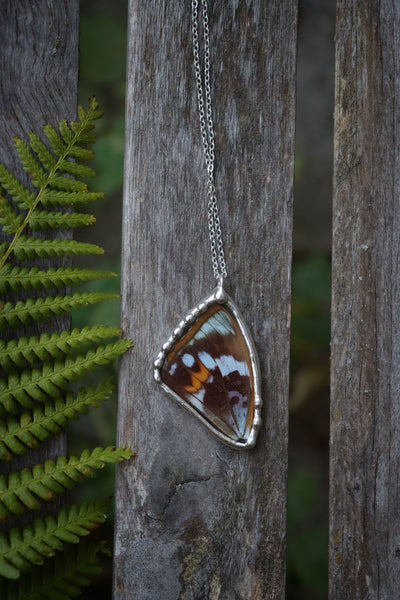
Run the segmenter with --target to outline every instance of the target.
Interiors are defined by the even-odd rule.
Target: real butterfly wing
[[[229,309],[221,304],[213,304],[203,313],[177,342],[167,355],[162,369],[161,378],[165,384],[218,429],[234,441],[246,440],[252,427],[254,412],[254,387],[250,356],[246,342],[240,329]]]

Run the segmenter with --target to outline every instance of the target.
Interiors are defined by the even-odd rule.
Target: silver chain
[[[216,193],[214,177],[215,144],[214,139],[214,131],[212,115],[210,80],[210,42],[207,0],[200,0],[201,8],[203,32],[204,55],[203,78],[201,71],[199,45],[199,0],[192,0],[192,32],[194,65],[200,126],[207,173],[208,219],[208,225],[211,249],[212,262],[214,274],[217,280],[227,276]]]

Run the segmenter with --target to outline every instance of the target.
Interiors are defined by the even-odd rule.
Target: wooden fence
[[[261,361],[263,397],[263,423],[256,448],[242,453],[221,444],[154,386],[151,364],[159,348],[184,312],[213,287],[204,214],[203,158],[198,128],[191,64],[189,0],[146,2],[130,0],[123,240],[122,327],[136,344],[121,362],[118,443],[134,447],[135,459],[117,468],[114,600],[282,600],[285,592],[285,542],[288,417],[291,242],[294,150],[297,0],[254,0],[211,3],[212,84],[215,113],[217,179],[229,274],[229,287],[252,331]],[[394,600],[400,596],[400,392],[400,106],[400,3],[389,0],[337,0],[333,239],[330,514],[330,600]],[[0,159],[11,168],[8,136],[75,112],[77,77],[77,2],[39,0],[17,3],[2,1],[2,39],[16,49],[13,55],[1,54]],[[49,63],[45,47],[55,48]]]
[[[125,334],[135,339],[135,348],[121,363],[118,442],[134,445],[136,460],[118,468],[116,498],[115,599],[144,599],[278,599],[284,598],[290,296],[291,223],[295,113],[296,1],[212,2],[211,17],[214,103],[217,147],[217,180],[230,274],[229,282],[251,328],[261,360],[264,396],[263,427],[255,450],[239,454],[211,438],[200,425],[154,387],[150,365],[154,354],[182,314],[212,287],[204,220],[202,159],[191,70],[190,3],[146,3],[130,1],[123,248],[123,290],[122,321]],[[387,1],[337,1],[334,181],[330,517],[330,600],[392,600],[400,596],[399,442],[400,438],[400,275],[399,270],[400,192],[400,4]]]

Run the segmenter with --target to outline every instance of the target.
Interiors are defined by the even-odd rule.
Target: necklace
[[[261,400],[260,389],[260,378],[257,354],[247,327],[236,305],[223,288],[223,282],[227,275],[214,178],[214,130],[212,114],[210,79],[210,39],[207,0],[192,0],[191,8],[192,24],[193,57],[199,118],[207,175],[208,223],[213,271],[218,284],[215,290],[192,309],[178,325],[162,348],[154,364],[154,376],[157,383],[183,407],[198,418],[222,441],[236,448],[250,448],[254,446],[260,423]],[[203,34],[203,74],[200,63],[199,27],[202,20]]]

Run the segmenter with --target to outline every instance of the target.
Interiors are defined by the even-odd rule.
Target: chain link
[[[214,169],[215,151],[214,130],[212,114],[210,79],[210,42],[207,0],[196,0],[192,0],[192,31],[194,67],[197,92],[197,100],[201,134],[207,172],[207,189],[208,203],[207,207],[208,217],[208,226],[210,241],[213,270],[217,281],[227,276],[217,200],[214,179]],[[203,69],[204,73],[202,77],[200,62],[199,37],[199,1],[200,1],[203,31]]]

